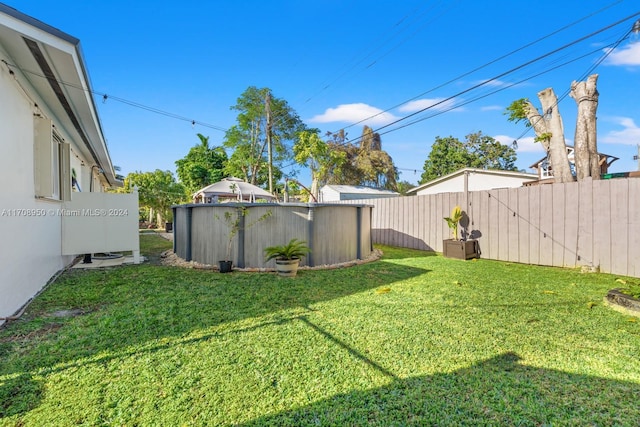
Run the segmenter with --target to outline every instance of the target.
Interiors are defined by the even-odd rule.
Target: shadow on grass
[[[518,354],[508,352],[454,372],[404,379],[394,379],[386,386],[369,390],[360,390],[334,396],[297,409],[259,418],[242,425],[247,427],[269,425],[349,425],[353,426],[378,425],[604,425],[636,425],[640,417],[640,408],[637,404],[640,388],[637,384],[520,365]]]
[[[389,246],[383,245],[376,245],[376,247],[382,250],[384,254],[384,259],[396,259],[419,258],[430,257],[439,255],[436,252],[429,250],[409,249],[400,247]]]
[[[44,391],[41,383],[33,378],[28,374],[23,374],[0,382],[0,418],[8,417],[25,413],[38,406],[43,396]]]
[[[314,304],[368,291],[426,273],[428,270],[379,261],[354,267],[332,270],[300,271],[296,279],[282,278],[272,273],[243,273],[221,274],[214,272],[151,265],[131,266],[99,271],[69,271],[37,298],[24,318],[5,327],[0,338],[0,353],[6,363],[0,364],[0,377],[13,378],[0,383],[3,415],[29,411],[32,404],[23,402],[39,402],[38,386],[30,374],[42,369],[49,373],[70,366],[97,363],[126,354],[153,351],[163,347],[159,340],[172,337],[173,342],[190,341],[189,334],[201,330],[200,337],[232,332],[248,325],[292,320],[311,310]],[[85,314],[64,319],[56,318],[51,314],[62,310],[76,310]],[[48,326],[52,321],[62,325],[54,330]]]
[[[390,246],[408,248],[425,251],[433,251],[435,250],[423,240],[402,232],[392,229],[382,229],[376,228],[371,230],[373,242],[385,242],[383,243]]]

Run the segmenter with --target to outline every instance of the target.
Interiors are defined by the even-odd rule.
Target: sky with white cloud
[[[315,123],[352,123],[361,122],[361,124],[371,126],[388,124],[398,119],[399,117],[375,107],[362,103],[355,103],[353,104],[343,104],[333,108],[329,108],[322,114],[312,117],[308,122]]]
[[[632,44],[626,45],[622,47],[617,49],[610,54],[608,58],[607,65],[622,66],[640,66],[640,41]]]
[[[640,144],[640,129],[632,118],[624,117],[616,117],[608,119],[622,129],[611,130],[601,138],[601,141],[605,143],[617,144],[634,145]]]
[[[503,111],[516,99],[527,98],[538,106],[537,92],[552,86],[557,93],[567,142],[574,138],[576,103],[566,94],[573,80],[584,80],[590,73],[599,73],[598,137],[610,154],[621,158],[614,165],[615,171],[637,169],[632,158],[639,142],[640,104],[640,34],[628,34],[640,15],[638,0],[612,1],[606,5],[582,0],[539,0],[533,8],[529,2],[508,2],[508,7],[490,1],[462,0],[443,2],[438,0],[298,2],[276,0],[265,2],[235,2],[188,0],[173,2],[113,0],[106,2],[79,2],[75,0],[2,0],[10,6],[79,39],[94,91],[111,94],[109,101],[96,103],[112,158],[124,173],[159,169],[175,171],[175,161],[185,156],[191,147],[199,143],[198,133],[209,136],[211,145],[222,145],[226,130],[237,124],[238,112],[231,108],[248,86],[271,88],[274,97],[285,100],[310,127],[318,127],[323,134],[344,129],[356,140],[365,124],[381,134],[382,148],[390,154],[398,168],[411,172],[399,178],[416,182],[436,136],[461,138],[478,131],[507,143],[518,140],[518,167],[524,169],[540,158],[542,151],[524,125],[508,121]],[[292,162],[285,171],[308,183],[308,171]],[[610,45],[628,35],[600,64]],[[175,120],[158,112],[167,112],[189,120]],[[118,103],[115,97],[132,101],[128,104]]]

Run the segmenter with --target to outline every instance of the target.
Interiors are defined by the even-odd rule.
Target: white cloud
[[[631,43],[622,48],[618,48],[611,53],[608,58],[606,63],[607,65],[622,66],[640,66],[640,42],[634,42],[636,43]],[[605,49],[605,52],[609,51],[611,49]]]
[[[611,120],[624,128],[622,129],[608,132],[605,136],[600,139],[601,142],[606,143],[618,144],[635,145],[640,143],[640,127],[637,126],[632,118],[622,117],[616,117]]]
[[[499,111],[504,109],[504,107],[497,105],[491,105],[487,106],[481,107],[481,111]]]
[[[453,109],[456,103],[455,99],[450,99],[445,101],[445,98],[434,98],[430,99],[421,99],[409,102],[400,107],[399,111],[408,113],[420,111],[429,108],[434,111],[447,111]],[[463,109],[457,108],[454,110],[460,111]]]
[[[483,84],[484,86],[495,87],[504,87],[512,85],[512,83],[506,82],[500,80],[494,79],[493,80],[485,79],[486,80],[481,80],[474,82],[477,84]]]
[[[539,143],[534,141],[534,137],[523,137],[525,138],[520,138],[517,142],[518,147],[516,151],[519,153],[540,153],[544,155],[544,150],[543,145]],[[510,136],[504,135],[497,135],[493,137],[493,138],[503,144],[510,146],[516,138]]]
[[[387,124],[399,118],[392,114],[375,107],[362,103],[354,103],[352,104],[342,104],[334,108],[328,108],[323,114],[317,115],[308,120],[311,122],[320,123],[342,122],[353,123],[363,121],[362,124],[371,125],[378,125]]]

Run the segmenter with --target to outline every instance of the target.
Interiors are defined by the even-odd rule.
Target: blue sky
[[[551,86],[560,97],[568,91],[573,80],[583,79],[605,54],[640,18],[640,5],[636,0],[589,2],[574,0],[525,2],[461,0],[457,1],[334,1],[150,1],[4,0],[10,6],[80,39],[94,91],[111,96],[105,102],[95,97],[113,163],[122,167],[122,173],[159,169],[175,171],[175,162],[199,142],[196,133],[210,136],[210,143],[221,144],[225,130],[235,123],[236,113],[229,109],[248,86],[270,87],[275,97],[286,99],[308,125],[332,132],[346,127],[350,139],[360,136],[363,123],[381,131],[383,149],[391,155],[403,179],[416,184],[435,136],[464,138],[467,134],[479,131],[508,143],[518,138],[518,168],[525,169],[545,154],[523,126],[507,122],[504,110],[514,99],[529,98],[539,107],[536,93]],[[612,165],[612,172],[636,170],[639,164],[633,159],[640,141],[640,34],[631,34],[591,72],[599,74],[598,151],[621,158]],[[567,142],[572,145],[575,128],[576,102],[567,96],[560,101]],[[118,98],[187,119],[177,119],[132,106]],[[388,127],[393,122],[440,101],[440,104]],[[301,172],[301,182],[309,181],[307,173]]]

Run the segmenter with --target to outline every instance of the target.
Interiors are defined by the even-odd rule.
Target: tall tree
[[[225,136],[224,146],[234,151],[224,169],[227,174],[239,177],[255,185],[260,185],[269,181],[268,167],[270,163],[268,158],[269,138],[272,144],[273,172],[275,180],[282,175],[279,168],[283,163],[292,159],[292,146],[299,132],[304,131],[305,127],[298,115],[288,104],[285,100],[273,96],[269,88],[257,88],[252,86],[245,90],[231,109],[238,111],[237,123],[228,130]]]
[[[525,121],[527,127],[533,128],[536,135],[535,141],[542,144],[550,160],[556,182],[565,182],[574,181],[567,154],[562,119],[558,107],[558,98],[551,87],[537,93],[543,111],[542,115],[529,100],[524,98],[515,101],[507,108],[508,120],[515,122]]]
[[[481,131],[476,132],[466,136],[465,146],[471,157],[471,167],[482,169],[490,169],[507,170],[512,171],[517,170],[515,164],[517,156],[514,146],[505,145],[487,135],[483,135]]]
[[[346,156],[344,152],[335,150],[331,150],[329,144],[320,138],[317,130],[308,130],[300,133],[298,139],[293,147],[296,162],[309,168],[311,172],[312,183],[310,191],[314,199],[318,200],[320,186],[326,183],[331,171],[341,166],[346,160]]]
[[[578,110],[574,142],[574,151],[577,180],[581,180],[587,177],[591,177],[594,179],[600,179],[601,172],[599,162],[599,156],[597,148],[597,126],[596,113],[599,94],[596,87],[598,75],[593,73],[586,81],[579,82],[573,81],[571,87],[570,96],[575,100]]]
[[[206,137],[201,134],[196,134],[201,142],[190,149],[187,155],[183,158],[175,162],[177,169],[177,174],[181,182],[191,195],[200,189],[206,186],[219,181],[226,176],[224,173],[224,168],[228,159],[225,151],[221,146],[213,147],[209,147],[209,137]]]
[[[533,128],[536,134],[535,140],[543,145],[551,164],[555,182],[569,182],[574,180],[566,150],[562,121],[558,108],[558,100],[552,88],[548,88],[538,93],[542,108],[541,114],[528,99],[523,98],[513,102],[507,109],[508,120],[516,123],[524,121],[526,126]],[[576,102],[578,110],[574,143],[574,152],[576,176],[579,181],[587,177],[599,180],[601,175],[597,146],[596,123],[596,113],[599,95],[596,86],[598,75],[593,73],[586,81],[580,82],[572,81],[570,95]]]
[[[117,191],[128,193],[132,192],[134,185],[138,190],[140,205],[151,209],[159,215],[158,221],[161,223],[167,220],[171,219],[171,206],[185,201],[186,195],[184,186],[176,181],[173,175],[170,171],[164,171],[157,169],[152,172],[137,172],[129,173],[125,178],[123,187]]]
[[[356,165],[356,160],[359,153],[359,147],[347,141],[347,134],[343,129],[336,132],[327,132],[326,137],[329,151],[339,153],[343,161],[338,165],[329,171],[327,179],[327,184],[336,184],[357,185],[360,181],[361,175]]]
[[[397,183],[398,173],[391,157],[386,151],[382,150],[382,145],[380,135],[376,133],[368,126],[364,126],[360,145],[360,149],[356,160],[356,164],[361,173],[361,184],[379,188],[384,188],[395,191],[397,188]]]
[[[397,190],[400,194],[405,195],[412,189],[416,187],[417,186],[405,180],[397,182]]]
[[[432,145],[430,153],[425,161],[421,178],[418,184],[422,184],[465,167],[469,167],[471,163],[471,156],[467,150],[463,142],[458,139],[451,136],[443,138],[437,135],[435,141]]]
[[[451,136],[443,138],[438,136],[433,144],[429,155],[425,162],[420,184],[424,183],[466,167],[486,169],[515,170],[516,153],[514,148],[503,144],[489,136],[483,135],[481,131],[467,135],[465,142]]]
[[[396,190],[398,174],[397,170],[390,155],[382,149],[380,134],[374,132],[370,127],[364,126],[359,146],[346,141],[346,134],[342,131],[327,134],[330,151],[339,153],[343,161],[332,170],[327,179],[330,184],[362,185],[392,190]]]

